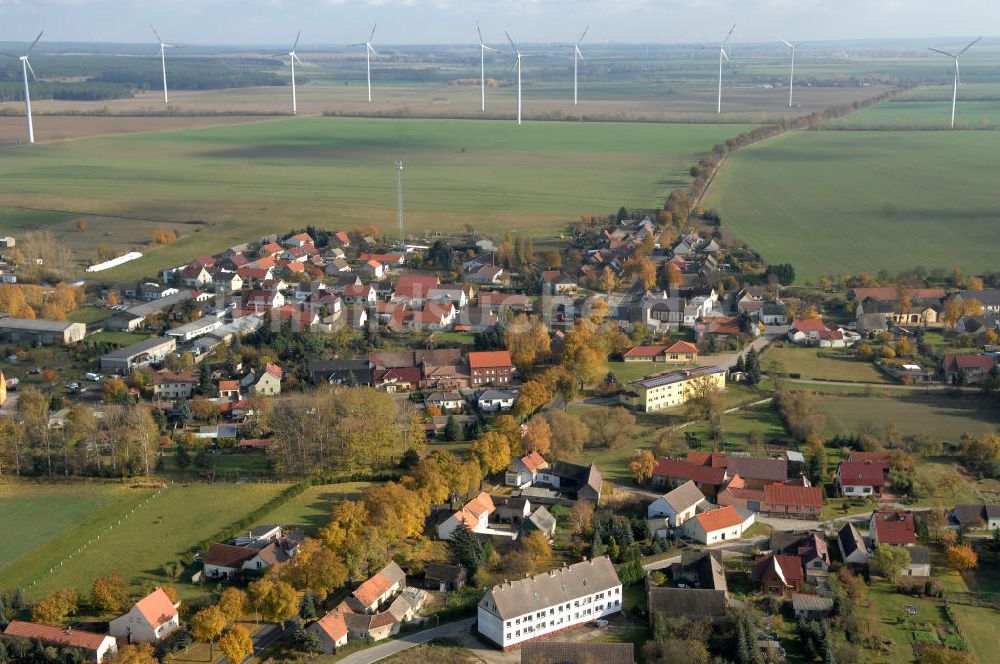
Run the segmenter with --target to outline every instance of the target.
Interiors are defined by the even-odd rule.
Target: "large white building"
[[[527,641],[565,630],[622,611],[622,584],[610,559],[604,556],[522,579],[493,586],[479,602],[477,626],[479,633],[505,650]]]

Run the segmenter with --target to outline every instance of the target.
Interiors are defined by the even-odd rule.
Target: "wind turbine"
[[[515,51],[516,57],[516,61],[515,66],[517,70],[517,124],[522,125],[522,60],[524,57],[510,35],[505,30],[505,35]]]
[[[293,116],[297,114],[297,99],[295,73],[295,63],[303,64],[299,57],[297,56],[296,51],[301,35],[301,31],[300,29],[292,48],[288,53],[291,70],[292,111]]]
[[[21,63],[24,83],[24,91],[25,111],[27,123],[28,142],[34,144],[34,134],[31,107],[28,76],[29,70],[33,79],[37,82],[37,78],[29,62],[29,55],[42,36],[43,30],[31,44],[24,55],[18,56],[6,53],[1,54],[14,58],[19,59]]]
[[[174,47],[175,46],[164,42],[151,23],[150,27],[159,44],[162,69],[163,86],[164,94],[164,100],[165,104],[169,104],[168,95],[167,78],[165,62],[165,49]]]
[[[479,35],[481,54],[481,112],[485,112],[486,109],[485,104],[485,53],[488,51],[496,53],[500,53],[500,51],[487,46],[483,39],[481,28],[477,20],[477,30]]]
[[[951,116],[951,128],[954,128],[957,100],[957,89],[960,82],[960,77],[959,58],[983,37],[980,37],[970,43],[957,53],[952,53],[942,50],[930,47],[929,50],[953,58],[955,71],[954,73],[953,92]]]
[[[781,41],[790,48],[791,52],[790,77],[789,108],[793,108],[794,73],[796,48],[804,42],[792,43],[782,39]]]
[[[735,23],[733,25],[725,38],[720,45],[719,66],[718,91],[717,113],[721,114],[722,91],[723,75],[723,71],[724,61],[729,63],[730,60],[725,48],[731,37],[735,28]]]
[[[351,44],[350,46],[355,47],[365,46],[366,50],[367,70],[368,98],[368,103],[372,102],[371,66],[371,55],[378,55],[372,44],[373,38],[378,24],[374,24],[369,38],[366,42],[362,43]]]
[[[580,45],[590,29],[588,25],[574,46],[574,106],[578,105],[578,62],[585,59],[580,49]]]

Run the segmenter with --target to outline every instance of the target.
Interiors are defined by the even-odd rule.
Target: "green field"
[[[365,489],[373,484],[370,482],[347,482],[347,483],[313,486],[308,488],[301,494],[258,519],[255,525],[274,524],[291,527],[303,527],[308,534],[313,534],[321,527],[329,523],[332,509],[339,501],[354,499],[360,496]]]
[[[792,262],[800,283],[825,275],[910,269],[919,265],[951,269],[959,264],[967,273],[995,268],[995,242],[1000,221],[996,208],[994,175],[1000,150],[1000,132],[818,131],[792,133],[741,151],[727,161],[705,199],[703,205],[720,209],[724,228],[756,249],[770,262]]]
[[[869,362],[860,361],[853,358],[849,352],[839,352],[833,349],[801,348],[789,346],[775,347],[768,348],[762,360],[769,370],[774,363],[784,375],[797,374],[803,379],[813,379],[837,381],[875,383],[891,382]]]
[[[144,504],[138,504],[155,491],[147,489],[130,489],[120,486],[18,487],[7,490],[2,500],[7,503],[0,512],[0,527],[5,533],[35,531],[40,533],[30,545],[20,544],[14,553],[20,555],[0,571],[0,587],[22,586],[36,580],[25,592],[30,600],[66,585],[87,590],[94,577],[116,570],[136,588],[150,582],[166,583],[161,570],[164,563],[191,559],[192,548],[278,495],[286,484],[219,484],[172,485]],[[90,502],[87,509],[76,507],[79,502]],[[75,516],[69,521],[66,512]]]
[[[607,214],[621,207],[659,207],[670,189],[688,184],[688,167],[717,143],[748,128],[741,125],[684,125],[569,123],[531,123],[520,127],[508,122],[429,120],[379,120],[336,118],[298,118],[249,124],[87,139],[34,146],[32,150],[0,148],[0,232],[17,233],[54,224],[61,238],[84,251],[87,235],[66,224],[68,216],[121,216],[123,248],[139,248],[147,257],[101,275],[125,282],[243,241],[312,224],[331,229],[373,224],[387,230],[396,226],[395,159],[405,161],[407,231],[462,229],[467,225],[496,233],[509,229],[553,236],[582,214]],[[167,248],[150,245],[152,232],[165,221],[192,222],[180,230],[181,240]],[[115,243],[118,236],[93,235],[92,243]]]
[[[817,408],[826,414],[826,429],[829,434],[848,434],[859,432],[872,425],[879,429],[889,422],[894,423],[904,435],[925,432],[940,440],[958,442],[963,433],[978,434],[997,431],[1000,427],[1000,416],[994,403],[977,397],[951,397],[940,395],[928,395],[917,392],[899,396],[873,398],[858,396],[817,395]]]
[[[876,129],[944,129],[950,125],[952,86],[923,86],[898,96],[887,102],[829,122],[825,126],[829,128]],[[960,87],[956,115],[956,129],[997,129],[1000,125],[1000,88],[995,84],[971,84]]]

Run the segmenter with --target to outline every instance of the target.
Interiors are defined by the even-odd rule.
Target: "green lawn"
[[[104,320],[112,316],[114,312],[98,307],[84,307],[72,312],[67,315],[67,320],[74,322],[79,322],[89,324]]]
[[[368,482],[349,482],[347,483],[314,486],[307,488],[304,492],[272,511],[260,517],[255,525],[260,525],[274,523],[284,526],[304,528],[308,534],[314,534],[321,527],[329,523],[332,509],[338,502],[359,497],[363,491],[374,483]]]
[[[952,86],[923,86],[889,101],[842,118],[830,121],[826,126],[832,128],[873,129],[943,129],[950,125]],[[959,129],[995,129],[1000,127],[1000,93],[995,84],[964,84],[960,90],[955,125]]]
[[[817,395],[817,407],[826,414],[826,429],[828,434],[847,434],[860,431],[871,425],[879,429],[889,422],[894,423],[903,434],[927,433],[940,440],[958,442],[963,433],[978,434],[997,431],[1000,426],[1000,414],[994,404],[977,396],[950,397],[944,395],[917,393],[897,394],[891,391],[891,396],[873,398],[861,396],[838,396],[830,394]]]
[[[197,484],[188,485],[174,484],[141,506],[136,505],[154,491],[119,488],[123,492],[136,492],[132,501],[113,503],[114,509],[99,510],[23,555],[0,573],[0,587],[19,586],[37,578],[37,583],[26,591],[30,600],[66,585],[87,590],[94,577],[116,570],[136,588],[148,582],[168,583],[161,570],[164,563],[182,560],[190,562],[193,548],[277,495],[288,485],[281,484]],[[17,488],[14,493],[17,500],[30,500],[36,487]],[[73,494],[68,492],[63,501],[74,501]],[[43,523],[52,518],[42,515],[37,520]],[[76,551],[86,544],[82,552]]]
[[[987,607],[969,606],[957,603],[952,605],[952,609],[959,625],[965,637],[969,652],[982,664],[997,661],[997,626],[1000,622],[1000,611]]]
[[[875,613],[879,624],[875,631],[881,638],[891,640],[894,644],[884,656],[876,661],[905,664],[917,661],[912,646],[915,639],[923,638],[933,642],[955,634],[942,605],[932,600],[919,597],[912,597],[896,593],[894,588],[883,582],[876,582],[871,586],[870,595],[875,607]],[[903,612],[903,605],[915,606],[918,612],[914,617]]]
[[[108,331],[103,330],[87,337],[87,342],[95,344],[107,343],[124,347],[149,338],[149,334],[109,331]]]
[[[854,359],[852,351],[831,349],[801,348],[793,346],[774,346],[767,350],[762,361],[769,368],[775,363],[785,375],[798,374],[801,379],[812,379],[851,382],[880,383],[890,382],[883,373],[877,370],[871,363]]]
[[[66,227],[65,216],[45,209],[129,217],[119,223],[129,231],[101,241],[123,240],[148,255],[104,274],[111,280],[129,281],[242,241],[311,224],[348,229],[362,225],[396,228],[394,160],[402,159],[406,166],[406,218],[408,231],[461,229],[470,224],[489,233],[510,230],[552,235],[583,214],[604,214],[619,207],[659,207],[671,188],[689,184],[688,167],[719,142],[749,128],[745,125],[678,125],[558,122],[533,123],[518,127],[514,123],[453,120],[385,120],[305,117],[247,124],[96,138],[37,145],[37,149],[0,148],[0,197],[7,206],[37,209],[37,213],[18,211],[14,229],[0,222],[1,232],[20,232],[27,226],[57,225],[58,234],[79,244],[87,234]],[[195,222],[180,230],[181,240],[167,247],[150,245],[151,233],[164,221]]]
[[[970,273],[995,267],[996,216],[992,171],[983,164],[994,164],[1000,145],[1000,132],[813,131],[793,132],[739,152],[726,162],[704,200],[704,207],[720,209],[724,228],[745,241],[771,263],[791,262],[800,283],[825,275],[910,269],[919,265],[951,269],[958,265]],[[949,237],[948,252],[941,252],[942,232]]]
[[[475,343],[475,335],[467,332],[437,332],[433,334],[432,339],[435,343],[445,346],[473,346]]]

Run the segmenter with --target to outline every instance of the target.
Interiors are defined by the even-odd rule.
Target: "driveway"
[[[461,620],[407,635],[400,638],[383,642],[347,656],[340,660],[340,664],[371,664],[404,651],[415,646],[427,643],[435,639],[445,637],[457,637],[468,632],[472,625],[477,621],[474,617]]]
[[[737,359],[752,348],[759,354],[765,347],[773,341],[783,336],[787,331],[787,327],[773,326],[769,326],[765,328],[764,333],[741,351],[739,352],[715,354],[699,357],[698,364],[706,366],[718,366],[724,369],[729,369],[735,366]]]

